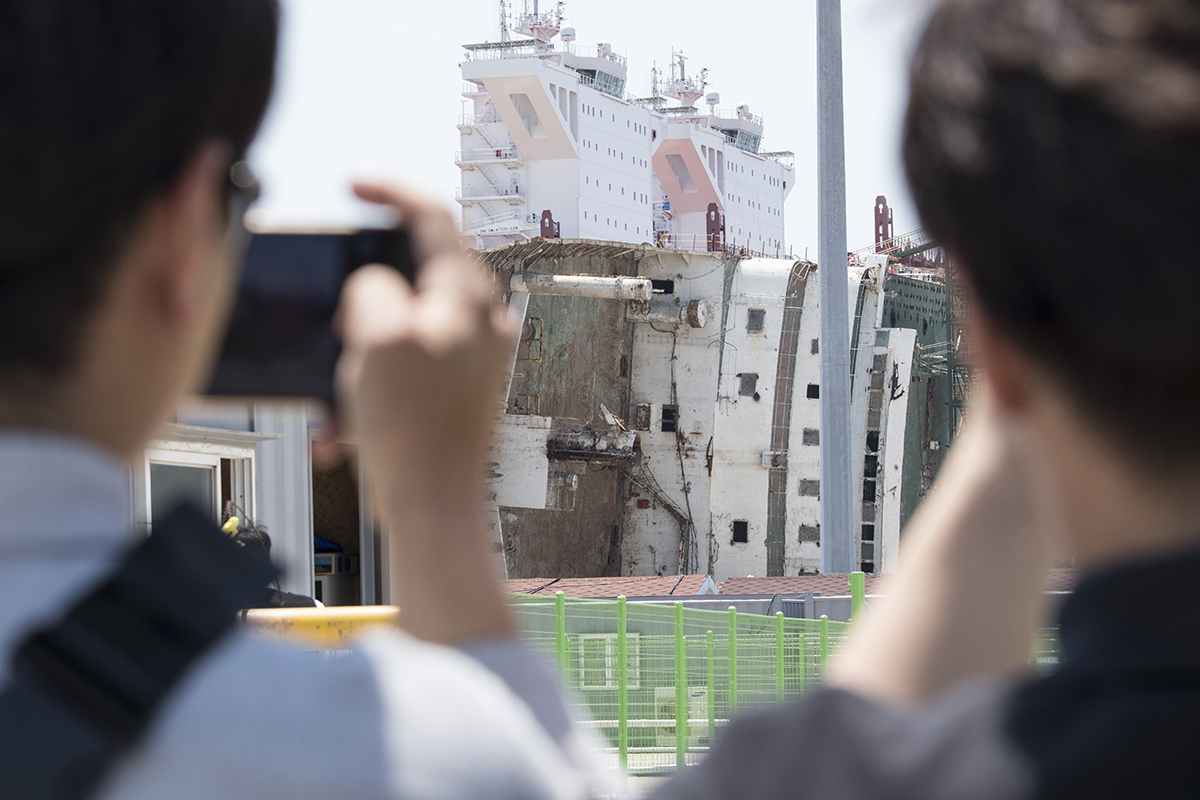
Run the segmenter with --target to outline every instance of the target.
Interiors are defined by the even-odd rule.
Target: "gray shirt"
[[[570,725],[554,678],[537,657],[512,640],[480,642],[462,651],[421,642],[396,630],[370,635],[345,656],[330,658],[241,633],[231,635],[200,660],[168,699],[144,741],[110,778],[100,796],[107,798],[548,798],[580,798],[589,795],[588,757]],[[0,432],[0,648],[0,681],[4,681],[13,649],[36,627],[50,622],[104,576],[132,543],[127,467],[108,453],[76,440],[44,433]]]

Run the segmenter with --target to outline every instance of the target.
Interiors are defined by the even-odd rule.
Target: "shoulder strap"
[[[115,573],[68,611],[60,621],[31,635],[16,651],[8,684],[0,693],[0,800],[81,800],[91,795],[113,764],[137,742],[163,700],[189,667],[234,624],[238,610],[253,604],[276,573],[267,560],[223,535],[208,517],[184,505],[155,527],[152,535],[128,555]]]

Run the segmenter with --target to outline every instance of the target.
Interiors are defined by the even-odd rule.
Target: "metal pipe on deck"
[[[648,279],[640,278],[587,275],[555,275],[525,272],[512,274],[509,283],[510,292],[537,295],[580,297],[649,303],[653,292],[652,282]]]
[[[685,326],[698,329],[706,327],[708,315],[707,304],[702,300],[693,300],[685,304],[679,304],[674,301],[656,298],[650,302],[649,307],[639,315],[635,314],[632,317],[633,321],[655,323],[679,327]]]

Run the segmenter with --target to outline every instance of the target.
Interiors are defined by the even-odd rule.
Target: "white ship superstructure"
[[[650,96],[638,99],[627,93],[628,63],[608,42],[585,48],[577,45],[575,29],[563,26],[562,4],[542,14],[535,0],[512,26],[521,38],[510,39],[507,14],[503,3],[501,41],[467,45],[462,70],[466,103],[460,120],[462,185],[458,193],[464,233],[481,249],[534,237],[610,241],[698,251],[742,252],[773,257],[787,255],[783,205],[795,182],[792,152],[761,152],[763,122],[742,105],[733,112],[721,111],[717,93],[707,93],[707,70],[689,76],[686,56],[675,52],[668,78],[654,71]]]

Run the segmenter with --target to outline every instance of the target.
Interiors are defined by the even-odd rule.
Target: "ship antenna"
[[[508,16],[507,12],[508,6],[507,0],[500,0],[499,4],[500,10],[500,41],[507,43],[510,39],[508,24]]]

